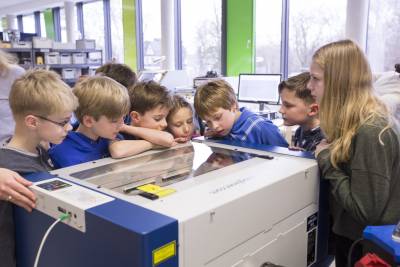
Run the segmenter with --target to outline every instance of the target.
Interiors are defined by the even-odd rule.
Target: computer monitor
[[[35,33],[27,33],[21,32],[20,35],[20,41],[28,41],[32,42],[33,37],[35,37],[38,35]]]
[[[279,97],[278,86],[281,81],[282,75],[280,74],[239,74],[238,99],[239,102],[260,103],[260,110],[264,109],[263,108],[263,104],[279,104]]]
[[[141,82],[151,81],[152,80],[156,82],[160,82],[163,76],[165,71],[141,71],[139,74],[138,80]]]

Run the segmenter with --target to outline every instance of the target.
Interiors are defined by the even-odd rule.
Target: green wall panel
[[[44,16],[45,25],[46,33],[46,37],[53,40],[55,39],[55,32],[53,20],[53,16],[52,9],[47,9],[43,12]]]
[[[227,33],[227,76],[236,76],[241,73],[250,73],[254,72],[254,19],[253,21],[254,13],[254,9],[253,0],[227,0],[227,19],[226,23]]]
[[[137,56],[136,33],[136,13],[135,0],[122,0],[122,9],[123,23],[123,27],[124,37],[123,35],[124,43],[124,60],[126,65],[130,66],[133,70],[137,72]]]
[[[1,23],[3,30],[6,29],[8,29],[8,26],[6,17],[2,17],[1,19]]]

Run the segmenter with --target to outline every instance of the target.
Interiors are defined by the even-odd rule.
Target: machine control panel
[[[50,179],[38,182],[31,186],[32,191],[36,194],[37,198],[36,209],[56,219],[57,219],[63,214],[70,214],[69,218],[63,222],[80,231],[85,232],[86,230],[85,215],[85,210],[114,200],[114,198],[73,183],[57,178]]]

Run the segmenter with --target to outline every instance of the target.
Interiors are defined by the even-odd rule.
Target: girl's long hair
[[[17,63],[17,62],[16,58],[9,54],[5,52],[0,49],[0,76],[5,75],[10,68],[11,65]]]
[[[333,166],[337,169],[338,163],[347,162],[350,158],[351,143],[355,134],[359,127],[374,118],[383,118],[388,119],[388,111],[384,104],[373,95],[372,88],[372,74],[369,64],[360,48],[352,40],[342,40],[325,45],[318,49],[313,56],[313,62],[320,66],[323,70],[324,74],[324,91],[320,106],[320,115],[321,127],[325,134],[329,143],[331,143],[330,149],[331,153],[330,159]],[[390,127],[388,121],[388,125],[380,132],[379,139],[384,130]]]

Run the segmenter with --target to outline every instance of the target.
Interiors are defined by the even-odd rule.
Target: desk
[[[394,261],[398,265],[400,265],[400,243],[392,240],[392,233],[395,225],[386,225],[384,226],[368,226],[364,229],[363,236],[366,239],[372,242],[381,248],[392,256]]]

